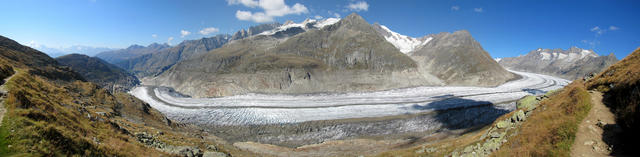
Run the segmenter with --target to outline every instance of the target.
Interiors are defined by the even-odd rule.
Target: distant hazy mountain
[[[158,52],[162,50],[171,47],[167,44],[162,44],[154,43],[144,47],[145,46],[136,45],[132,45],[125,49],[114,50],[112,51],[107,51],[99,53],[96,56],[110,63],[115,64],[119,63],[125,60],[141,56],[147,54]]]
[[[592,50],[581,49],[576,47],[572,47],[568,50],[556,49],[540,49],[534,50],[523,56],[513,57],[500,59],[499,63],[503,66],[510,69],[522,71],[546,74],[572,80],[579,78],[591,73],[597,73],[618,61],[616,57],[612,54],[605,56],[600,56]]]
[[[55,48],[49,47],[42,45],[32,45],[32,48],[34,48],[45,53],[51,57],[56,57],[68,54],[76,53],[77,54],[84,54],[89,56],[93,56],[101,52],[115,50],[111,48],[101,47],[95,47],[89,46],[75,45],[70,47],[62,48]]]
[[[179,91],[197,97],[222,96],[239,94],[251,92],[272,93],[304,93],[327,92],[366,91],[389,89],[425,85],[442,85],[440,81],[428,79],[418,72],[416,63],[408,56],[402,53],[378,34],[374,28],[357,14],[352,14],[341,20],[329,19],[320,21],[312,20],[307,20],[301,23],[293,23],[289,22],[273,30],[240,40],[233,41],[222,47],[201,55],[180,62],[148,83],[173,87]]]
[[[126,91],[140,83],[138,79],[134,76],[126,71],[116,66],[106,62],[96,57],[90,57],[86,55],[78,54],[71,54],[63,56],[56,58],[56,59],[60,64],[71,67],[72,70],[82,75],[87,80],[95,83],[108,90],[113,91]]]

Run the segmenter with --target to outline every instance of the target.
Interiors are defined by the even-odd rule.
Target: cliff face
[[[579,49],[581,48],[573,47],[567,50],[557,49],[540,49],[534,50],[523,56],[507,58],[503,58],[498,62],[504,67],[515,70],[538,73],[550,75],[572,80],[584,77],[586,75],[599,72],[618,61],[613,54],[606,56],[599,56],[591,50]]]
[[[179,63],[163,74],[147,83],[157,85],[170,86],[181,92],[197,97],[225,96],[252,92],[271,93],[297,93],[368,91],[426,85],[443,85],[438,79],[426,78],[418,72],[416,63],[409,57],[400,52],[375,31],[373,27],[358,15],[352,14],[334,24],[319,28],[313,27],[301,27],[304,32],[296,31],[296,27],[266,35],[253,36],[246,39],[234,41],[220,48],[207,53]]]

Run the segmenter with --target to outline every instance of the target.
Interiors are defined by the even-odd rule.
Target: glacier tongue
[[[389,32],[390,35],[384,36],[386,40],[392,44],[397,48],[403,53],[407,53],[411,52],[417,48],[422,46],[426,44],[431,40],[434,38],[430,37],[422,40],[421,39],[409,37],[392,31],[384,25],[380,25],[380,27],[384,29],[385,31]]]

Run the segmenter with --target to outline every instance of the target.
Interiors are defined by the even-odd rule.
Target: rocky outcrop
[[[539,96],[527,96],[517,102],[517,109],[508,116],[499,119],[483,134],[475,145],[469,145],[455,150],[449,155],[454,157],[479,156],[490,156],[492,152],[497,151],[504,143],[508,142],[508,138],[517,135],[518,133],[519,126],[532,114],[539,104],[540,101],[547,98],[557,91],[551,91],[546,94]]]
[[[112,92],[117,91],[127,91],[141,82],[136,77],[122,69],[114,65],[108,63],[98,58],[79,54],[71,54],[55,58],[61,64],[70,67],[74,71],[82,75],[88,81],[95,83],[104,88]]]
[[[514,70],[537,73],[559,77],[571,80],[579,79],[586,75],[599,72],[618,61],[616,57],[612,54],[605,56],[600,56],[592,50],[588,50],[575,47],[572,47],[567,50],[557,49],[540,49],[534,50],[523,56],[513,57],[500,59],[499,63],[506,68]]]
[[[223,47],[210,52],[179,63],[158,77],[145,83],[172,87],[178,91],[196,97],[205,97],[233,95],[253,92],[268,93],[305,93],[328,92],[368,91],[427,85],[443,85],[433,77],[427,78],[418,71],[416,63],[409,57],[400,52],[383,38],[361,17],[356,14],[352,14],[332,25],[309,29],[302,33],[290,37],[282,38],[272,35],[259,35],[231,42]]]
[[[138,141],[139,142],[150,147],[152,147],[164,152],[180,156],[187,157],[225,157],[230,156],[224,153],[218,151],[217,147],[210,145],[204,150],[197,147],[191,146],[180,146],[170,145],[157,139],[157,138],[154,134],[150,134],[146,132],[139,132],[134,134]]]
[[[243,29],[237,32],[232,35],[231,40],[238,40],[246,38],[251,36],[256,35],[265,31],[272,30],[282,25],[279,23],[270,23],[268,24],[263,24],[255,26],[249,27],[247,30]]]

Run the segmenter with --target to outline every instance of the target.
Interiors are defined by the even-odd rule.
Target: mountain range
[[[343,19],[307,20],[300,23],[288,22],[272,30],[239,40],[234,40],[217,49],[181,61],[156,77],[143,81],[147,84],[172,87],[181,92],[196,97],[226,96],[248,93],[289,93],[293,94],[327,92],[344,92],[380,90],[430,85],[461,85],[496,86],[516,77],[497,64],[480,46],[467,31],[463,31],[428,36],[434,41],[425,44],[411,52],[404,53],[384,36],[375,26],[368,23],[357,14],[351,14]]]
[[[600,56],[592,50],[588,50],[575,47],[572,47],[566,50],[560,49],[543,49],[541,48],[531,51],[525,55],[513,57],[498,59],[499,64],[509,69],[550,75],[572,80],[580,78],[593,73],[598,73],[604,69],[618,61],[616,57],[612,54],[605,56]]]

